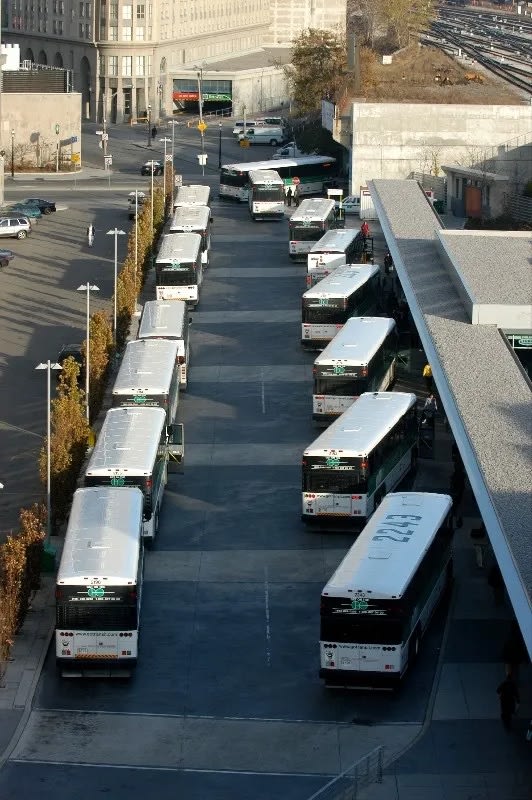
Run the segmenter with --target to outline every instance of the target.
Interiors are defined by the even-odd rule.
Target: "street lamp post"
[[[133,193],[132,191],[129,196],[135,198],[135,293],[136,291],[137,284],[138,262],[138,203],[139,197],[145,199],[145,193],[140,191],[136,189]]]
[[[15,131],[13,128],[11,131],[11,178],[14,178],[14,149]]]
[[[199,119],[199,127],[201,139],[201,156],[200,160],[202,169],[202,175],[206,174],[205,173],[204,142],[204,131],[203,108],[203,66],[199,67],[196,67],[197,71],[198,93]]]
[[[218,153],[218,166],[221,171],[222,163],[222,124],[223,123],[219,122],[219,132]]]
[[[86,372],[85,379],[85,390],[86,396],[85,400],[86,404],[86,414],[87,424],[90,424],[90,404],[89,400],[90,380],[90,291],[99,291],[99,287],[88,282],[78,287],[76,291],[81,291],[86,292],[86,339],[85,368]]]
[[[147,109],[147,146],[151,148],[151,106],[152,105],[148,104]]]
[[[177,127],[180,123],[175,120],[171,120],[170,123],[172,127],[172,165],[174,164],[175,148],[175,128],[177,124]]]
[[[50,546],[51,526],[51,370],[61,370],[62,368],[60,364],[47,360],[47,362],[38,364],[35,370],[47,370],[47,477],[46,500],[47,513],[46,526],[46,537],[44,545],[44,551],[55,555],[55,550]]]
[[[166,168],[167,160],[167,144],[173,141],[169,138],[165,137],[158,140],[164,143],[164,151],[163,174],[163,190],[164,196],[166,199],[166,174],[167,166]]]
[[[125,235],[125,232],[115,227],[114,229],[108,231],[107,235],[114,235],[114,301],[113,324],[113,333],[115,350],[117,343],[117,271],[118,257],[117,244],[119,235]]]

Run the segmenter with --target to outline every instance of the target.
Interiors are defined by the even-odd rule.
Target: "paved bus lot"
[[[304,288],[305,264],[294,265],[287,256],[287,223],[252,223],[244,205],[218,202],[214,193],[213,250],[197,311],[192,312],[190,389],[182,394],[178,417],[185,423],[186,461],[184,476],[171,473],[163,505],[159,535],[146,557],[139,666],[132,681],[67,681],[58,679],[51,646],[23,731],[0,775],[0,798],[91,799],[104,792],[116,800],[147,794],[165,800],[182,795],[191,800],[271,800],[306,800],[328,780],[382,742],[388,755],[401,753],[421,731],[426,717],[435,709],[438,728],[435,735],[450,770],[465,767],[451,758],[454,741],[462,749],[468,745],[457,733],[468,715],[485,719],[491,742],[501,742],[496,703],[492,709],[486,699],[501,667],[496,650],[508,616],[501,610],[494,624],[484,578],[476,574],[465,534],[457,534],[458,560],[466,589],[458,587],[456,604],[460,615],[446,632],[447,607],[440,609],[426,638],[417,664],[398,693],[325,691],[318,678],[319,599],[321,590],[352,541],[352,535],[307,530],[300,520],[301,492],[300,458],[304,448],[320,433],[311,421],[311,372],[314,355],[300,349],[300,298]],[[450,453],[444,438],[434,460],[423,458],[413,488],[447,490]],[[405,776],[418,772],[425,755],[437,771],[432,738],[427,737],[398,763]],[[413,358],[411,373],[402,373],[396,389],[420,388],[419,366]],[[492,761],[493,771],[512,768],[510,749],[502,747]],[[458,708],[455,675],[468,696]],[[434,679],[441,667],[445,679],[436,696]],[[83,329],[82,302],[79,298],[79,330]],[[195,172],[184,180],[201,182]],[[482,607],[485,625],[477,625]]]

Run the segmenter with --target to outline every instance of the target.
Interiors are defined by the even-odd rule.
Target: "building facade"
[[[286,46],[291,44],[297,36],[307,29],[311,28],[331,31],[336,33],[345,34],[346,26],[347,4],[346,0],[271,0],[271,25],[265,43],[270,46]]]
[[[173,113],[174,78],[186,71],[195,79],[197,68],[208,68],[210,63],[258,51],[264,46],[289,45],[302,30],[309,27],[345,31],[346,0],[93,0],[2,0],[2,38],[4,42],[20,44],[21,59],[35,64],[62,67],[72,71],[75,90],[81,93],[83,118],[121,122],[145,116],[149,106],[152,120]],[[211,74],[210,94],[223,96],[228,94],[227,84]]]

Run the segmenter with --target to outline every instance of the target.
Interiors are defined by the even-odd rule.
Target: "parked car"
[[[341,204],[343,212],[347,215],[352,214],[359,214],[361,205],[360,200],[360,196],[350,195],[342,199]],[[340,202],[336,199],[335,204],[336,211],[339,210]]]
[[[31,232],[31,223],[27,216],[19,216],[2,214],[0,217],[0,237],[8,237],[22,239],[26,238]]]
[[[40,219],[42,215],[41,211],[35,206],[29,206],[25,204],[21,203],[16,203],[13,205],[4,207],[2,210],[2,213],[10,214],[23,215],[31,219]]]
[[[153,172],[153,176],[162,176],[164,172],[164,166],[162,162],[158,161],[148,161],[142,166],[141,171],[141,175],[145,176],[146,175],[151,176]]]
[[[46,215],[56,211],[56,205],[54,201],[50,201],[39,198],[29,198],[22,202],[25,205],[39,208],[42,214]]]
[[[72,357],[77,362],[80,367],[80,371],[78,377],[78,383],[82,385],[85,379],[85,375],[83,367],[84,365],[82,353],[82,345],[79,343],[72,343],[63,345],[58,355],[56,360],[58,364],[63,365],[67,358]],[[59,378],[60,371],[58,370],[56,374]]]
[[[15,256],[13,251],[6,249],[0,249],[0,267],[6,267],[9,263]]]

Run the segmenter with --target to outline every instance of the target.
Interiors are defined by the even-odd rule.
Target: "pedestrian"
[[[510,731],[512,724],[512,718],[518,709],[519,705],[519,692],[514,680],[510,675],[507,675],[503,682],[497,687],[497,694],[499,695],[501,714],[501,720],[506,731]]]
[[[295,184],[293,192],[294,203],[297,208],[299,205],[300,199],[299,186]]]
[[[433,426],[435,421],[435,416],[438,410],[437,402],[434,394],[430,393],[426,399],[423,408],[421,420],[421,424],[427,424],[429,421]]]
[[[94,226],[90,223],[87,229],[87,236],[88,246],[91,247],[93,246],[95,231]]]
[[[431,365],[427,362],[424,367],[422,374],[425,381],[427,391],[430,393],[433,387],[433,379]]]
[[[496,606],[500,607],[504,601],[504,592],[505,586],[500,569],[496,562],[491,568],[488,577],[488,584],[493,590],[494,601]]]
[[[366,242],[370,235],[370,229],[368,224],[365,220],[362,224],[360,229],[364,243],[365,246]]]
[[[292,203],[293,195],[293,191],[291,187],[292,186],[289,186],[286,192],[286,201],[288,206],[291,207]]]
[[[389,275],[393,267],[393,260],[391,255],[389,251],[386,251],[386,253],[384,257],[384,265],[385,275]]]
[[[527,659],[527,653],[522,634],[515,619],[512,624],[510,632],[506,640],[502,650],[502,656],[505,663],[506,675],[512,677],[517,685],[519,684],[519,672],[520,664],[524,663]]]
[[[156,138],[157,134],[157,129],[155,125],[154,125],[151,130],[151,132],[152,140],[154,140]]]

